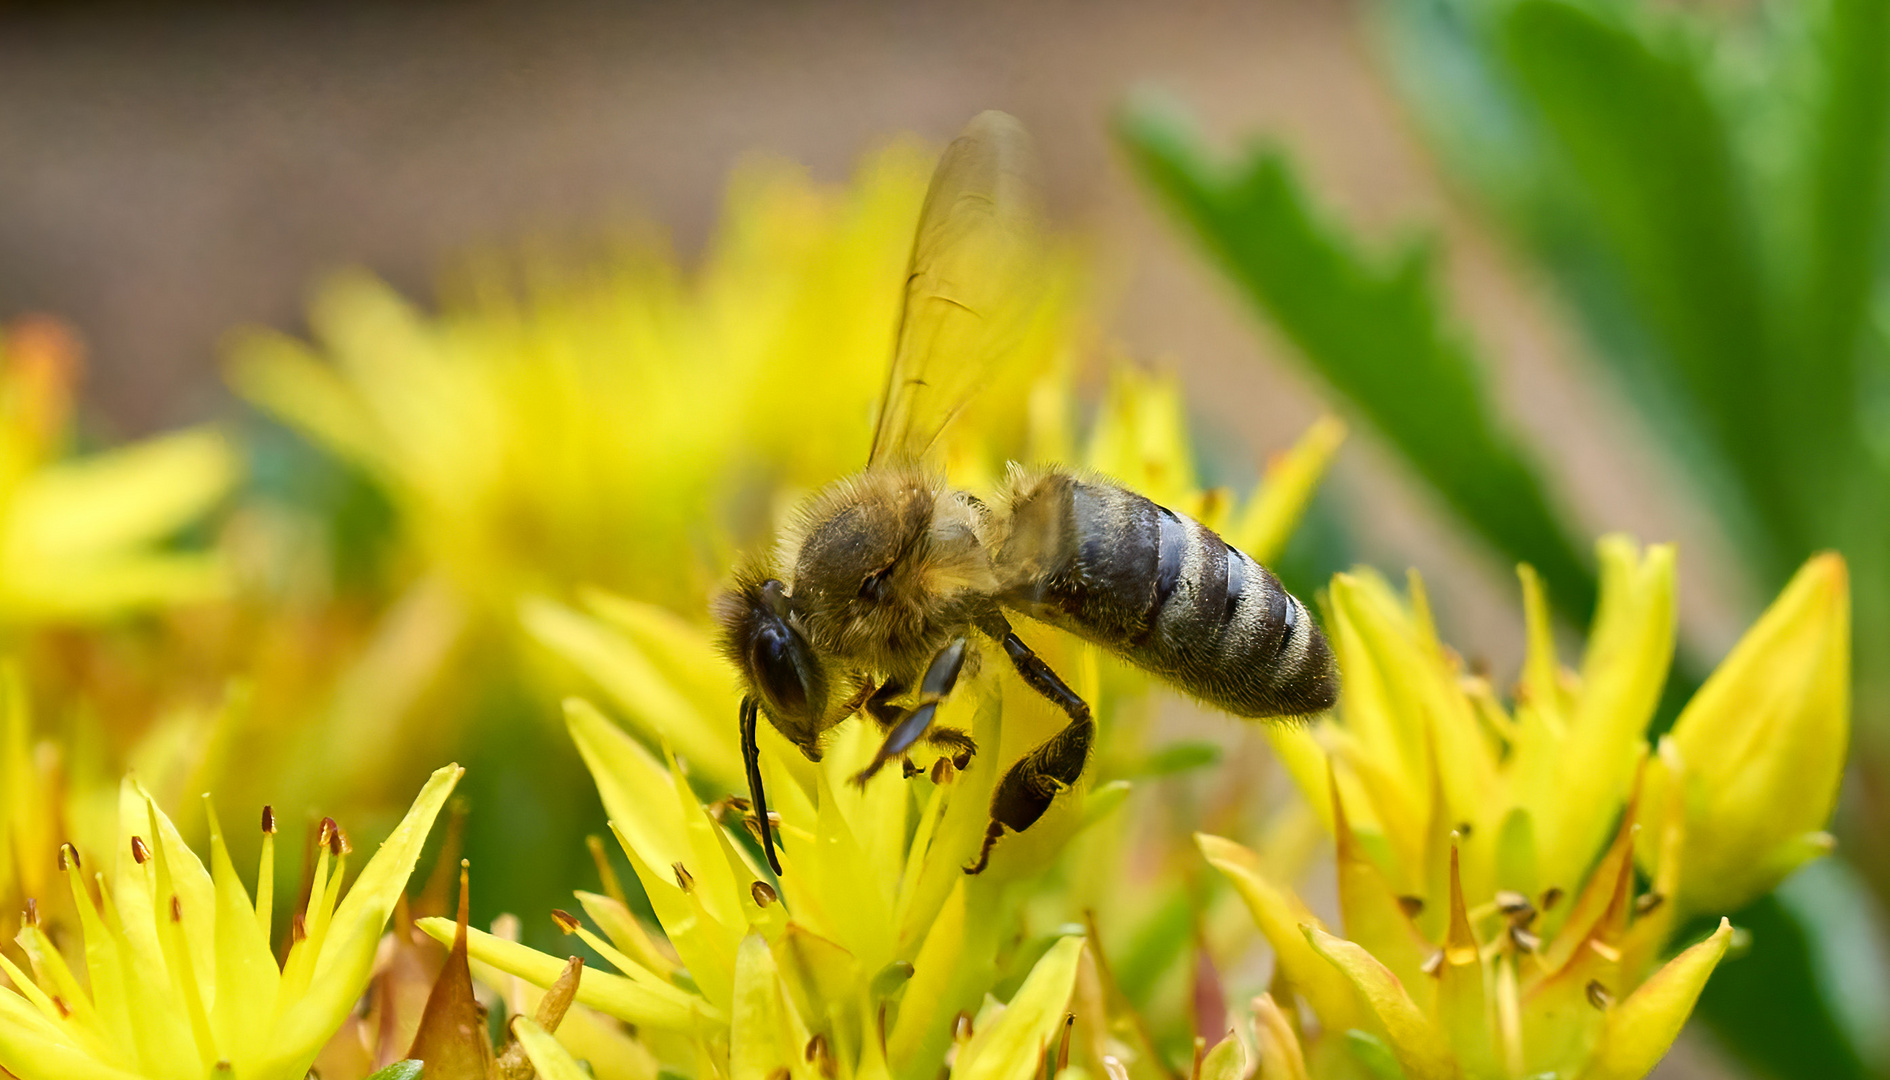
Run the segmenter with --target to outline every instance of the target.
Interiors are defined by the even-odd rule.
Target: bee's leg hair
[[[906,753],[927,731],[933,721],[938,705],[950,694],[962,669],[969,646],[964,636],[953,639],[934,656],[921,681],[919,703],[892,725],[873,761],[853,778],[855,784],[863,786],[889,761]]]
[[[743,696],[740,709],[740,727],[745,769],[751,793],[752,805],[768,863],[777,876],[783,875],[783,871],[776,852],[761,776],[757,737],[758,703],[752,696]]]
[[[1017,761],[1004,775],[992,797],[989,824],[978,856],[965,870],[972,875],[984,870],[993,847],[1006,831],[1021,832],[1037,822],[1058,793],[1077,782],[1086,766],[1095,732],[1089,707],[997,616],[995,621],[1002,624],[1001,643],[1025,682],[1065,711],[1071,723]]]

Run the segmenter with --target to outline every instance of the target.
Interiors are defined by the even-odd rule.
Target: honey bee
[[[756,729],[761,715],[810,759],[819,761],[824,733],[862,711],[886,733],[876,756],[855,779],[861,783],[923,741],[962,759],[977,749],[968,733],[932,723],[981,643],[999,647],[1023,680],[1065,712],[1068,724],[1009,768],[994,791],[985,843],[967,872],[978,872],[1005,831],[1027,830],[1085,769],[1095,731],[1089,706],[1015,634],[1005,612],[1021,613],[1104,647],[1210,705],[1246,718],[1303,715],[1327,710],[1336,698],[1336,670],[1328,643],[1308,611],[1267,569],[1198,522],[1106,480],[1054,467],[1012,470],[991,503],[950,487],[924,460],[942,430],[1018,337],[1041,279],[1027,138],[1014,118],[990,111],[977,117],[941,157],[921,210],[891,366],[866,468],[817,492],[800,508],[773,561],[747,566],[714,605],[724,651],[746,681],[739,717],[747,777],[768,861],[781,873],[760,776]]]

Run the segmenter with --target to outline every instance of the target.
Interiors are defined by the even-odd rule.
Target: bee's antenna
[[[747,777],[754,809],[768,863],[778,877],[784,873],[777,857],[762,781],[757,740],[758,704],[754,697],[745,695],[741,703],[740,720],[742,747]]]

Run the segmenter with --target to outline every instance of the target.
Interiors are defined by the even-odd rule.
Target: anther
[[[968,768],[972,755],[969,750],[962,750],[952,758],[952,763],[955,769],[961,772]]]
[[[1534,907],[1525,895],[1519,892],[1511,890],[1498,890],[1494,896],[1494,902],[1498,910],[1506,916],[1514,917],[1524,912],[1533,912]]]
[[[307,940],[306,918],[304,913],[296,913],[292,920],[292,940],[297,942]]]
[[[1473,829],[1470,822],[1466,821],[1460,823],[1456,826],[1455,830],[1460,840],[1466,841],[1471,837]]]
[[[59,850],[59,867],[61,871],[76,870],[82,869],[80,857],[75,845],[68,842],[62,844]]]
[[[935,762],[930,772],[930,781],[936,785],[941,785],[951,782],[957,770],[952,761],[946,758],[939,758]]]
[[[1532,933],[1519,924],[1512,924],[1507,932],[1511,941],[1518,950],[1525,953],[1534,953],[1540,948],[1540,939]]]
[[[1586,996],[1589,1003],[1598,1010],[1606,1010],[1613,1004],[1614,998],[1611,992],[1598,980],[1591,980],[1586,987]]]
[[[1407,918],[1416,918],[1423,912],[1425,905],[1423,898],[1415,895],[1406,895],[1397,897],[1398,905]]]
[[[262,808],[261,817],[261,829],[263,833],[271,835],[275,834],[277,830],[276,821],[272,805],[266,805]]]
[[[804,1050],[804,1059],[808,1062],[814,1064],[822,1077],[833,1077],[836,1073],[836,1064],[830,1050],[825,1033],[816,1033],[807,1043]]]
[[[924,770],[921,769],[908,758],[902,759],[902,777],[909,780],[914,777],[924,774]]]
[[[319,822],[317,841],[318,846],[330,848],[331,854],[335,854],[334,847],[334,838],[339,828],[337,822],[331,817],[325,817]]]
[[[1665,897],[1661,892],[1650,891],[1642,894],[1635,899],[1634,906],[1634,911],[1637,916],[1645,916],[1656,910],[1664,903]]]
[[[40,925],[40,917],[37,899],[29,896],[25,903],[25,909],[22,916],[23,924],[30,927],[36,927]]]
[[[757,880],[751,883],[751,896],[758,907],[765,908],[778,901],[778,895],[775,889],[764,881]]]
[[[1445,958],[1445,951],[1440,949],[1432,954],[1423,961],[1420,968],[1423,974],[1434,977],[1438,975],[1442,968]]]
[[[141,865],[148,861],[151,856],[149,848],[142,837],[133,834],[130,840],[131,853],[136,863]]]
[[[338,823],[334,823],[328,844],[331,856],[338,857],[352,852],[352,846],[345,833]]]
[[[694,888],[694,878],[686,869],[683,863],[679,861],[672,864],[672,867],[677,885],[684,893],[692,893]]]
[[[1555,906],[1564,897],[1564,892],[1560,887],[1552,886],[1543,893],[1538,906],[1541,911],[1546,912],[1552,910]]]
[[[953,1024],[953,1040],[960,1043],[969,1041],[973,1035],[973,1019],[967,1012],[962,1011],[957,1014]]]
[[[580,921],[570,913],[561,909],[554,909],[551,914],[554,921],[562,932],[567,935],[576,933],[580,928]]]
[[[177,895],[173,894],[170,899],[170,915],[172,923],[181,923],[182,917],[181,902]]]
[[[778,1067],[770,1072],[767,1077],[767,1080],[791,1080],[791,1071],[786,1067]]]
[[[54,995],[51,999],[62,1019],[70,1018],[72,1012],[69,1006],[64,1001],[62,997]]]

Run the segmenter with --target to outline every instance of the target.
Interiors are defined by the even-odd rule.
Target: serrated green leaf
[[[1594,605],[1594,576],[1546,493],[1534,463],[1495,414],[1470,349],[1440,312],[1428,248],[1411,244],[1389,256],[1368,254],[1312,205],[1283,153],[1263,146],[1226,165],[1210,161],[1192,133],[1169,113],[1144,104],[1127,110],[1118,123],[1118,135],[1136,169],[1254,305],[1280,329],[1310,366],[1372,422],[1462,518],[1510,561],[1529,561],[1540,570],[1563,609],[1585,615]]]

